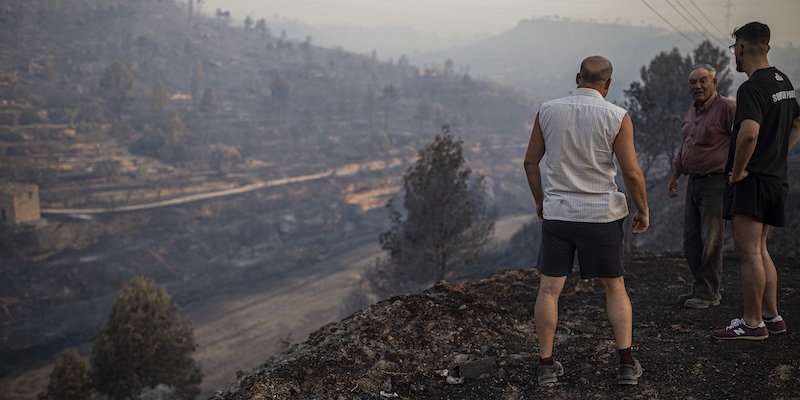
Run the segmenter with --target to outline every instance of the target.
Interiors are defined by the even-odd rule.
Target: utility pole
[[[726,26],[726,30],[730,32],[732,29],[730,25],[730,21],[732,16],[732,12],[731,11],[733,7],[732,0],[726,0],[725,6],[724,7],[726,11],[725,12]]]

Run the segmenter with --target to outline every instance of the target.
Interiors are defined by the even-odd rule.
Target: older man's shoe
[[[638,385],[638,379],[643,375],[643,370],[638,360],[634,359],[634,365],[624,364],[620,364],[618,376],[618,385]]]
[[[686,303],[684,302],[694,297],[694,293],[692,292],[688,292],[682,294],[677,297],[677,301],[680,303]]]
[[[722,297],[723,296],[719,295],[714,299],[706,299],[698,297],[693,297],[689,299],[684,302],[684,307],[686,308],[699,309],[703,309],[708,308],[714,306],[718,306]]]
[[[564,369],[561,363],[556,360],[553,365],[540,365],[537,370],[538,385],[548,384],[557,382],[557,377],[564,375]]]

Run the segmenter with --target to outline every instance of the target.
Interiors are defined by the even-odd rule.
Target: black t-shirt
[[[784,184],[788,183],[787,172],[787,160],[789,136],[794,119],[800,116],[800,106],[796,98],[797,94],[787,76],[774,67],[756,70],[740,87],[737,92],[737,105],[727,163],[726,172],[732,171],[737,138],[742,122],[749,119],[759,123],[760,127],[756,147],[746,169],[766,180]]]

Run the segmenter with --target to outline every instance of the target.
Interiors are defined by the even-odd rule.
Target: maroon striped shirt
[[[703,175],[715,173],[722,173],[725,167],[730,143],[731,129],[733,124],[736,108],[735,100],[722,96],[715,92],[703,105],[699,106],[693,102],[688,111],[682,126],[683,139],[677,154],[673,161],[673,165],[684,174],[691,175]]]

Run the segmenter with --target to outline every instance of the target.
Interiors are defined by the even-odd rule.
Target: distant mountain
[[[413,57],[423,54],[443,51],[451,48],[476,44],[489,38],[489,34],[469,35],[465,36],[453,35],[442,35],[430,32],[424,32],[408,26],[391,26],[369,27],[350,25],[310,25],[294,19],[274,18],[266,21],[275,36],[285,31],[288,37],[303,40],[310,36],[314,44],[325,47],[332,48],[340,47],[349,51],[362,54],[376,52],[379,59],[386,61],[392,59],[396,60],[403,56]]]
[[[448,57],[458,65],[468,65],[474,75],[533,91],[536,98],[545,99],[565,95],[575,87],[574,77],[582,60],[588,56],[598,54],[609,58],[614,66],[614,82],[609,95],[609,100],[622,100],[622,91],[633,79],[638,79],[640,68],[659,52],[678,47],[682,53],[690,51],[694,46],[686,40],[661,28],[592,22],[564,19],[539,18],[520,21],[516,27],[504,33],[473,45],[455,48],[442,52],[428,54],[411,60],[417,64],[425,62],[444,62]]]
[[[418,65],[429,63],[442,64],[449,58],[458,66],[467,67],[473,75],[532,92],[537,99],[543,100],[568,94],[575,86],[574,77],[582,60],[588,56],[598,54],[609,58],[614,66],[613,82],[608,98],[613,101],[622,102],[623,90],[629,87],[631,82],[640,78],[640,71],[657,53],[678,48],[683,55],[691,52],[696,46],[675,32],[661,28],[565,19],[545,18],[521,20],[518,25],[506,32],[471,45],[461,46],[444,51],[422,54],[411,58],[411,62]],[[770,55],[771,62],[786,72],[796,85],[800,80],[800,49],[791,46],[781,47],[773,46]],[[734,88],[747,78],[744,74],[736,73]]]

